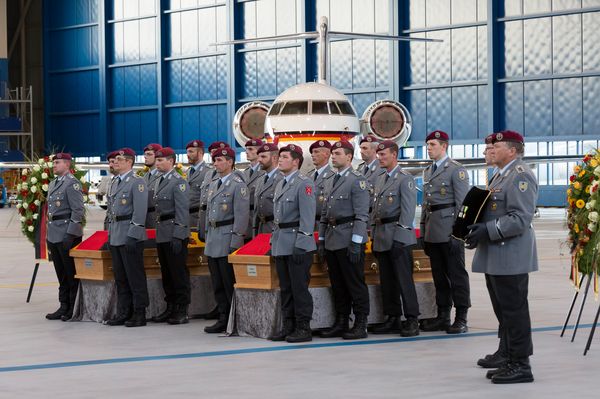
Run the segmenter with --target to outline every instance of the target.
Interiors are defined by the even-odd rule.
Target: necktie
[[[159,185],[162,184],[163,180],[164,182],[165,177],[163,176],[161,176],[159,183]]]
[[[287,179],[285,179],[283,180],[282,189],[286,186],[287,182]]]
[[[384,183],[387,183],[389,179],[390,176],[389,173],[386,173],[385,175],[385,179]]]
[[[435,161],[432,165],[432,173],[436,173],[435,172],[437,168],[437,164]]]
[[[220,188],[222,184],[222,180],[220,179],[218,180],[217,189],[218,189]]]
[[[254,175],[254,170],[251,166],[250,170],[249,177],[252,177],[253,173]]]
[[[266,184],[269,178],[269,175],[267,174],[265,174],[264,180],[263,184]]]
[[[333,185],[335,186],[338,181],[339,181],[340,177],[341,177],[339,173],[337,174],[336,174],[334,178]]]
[[[315,171],[313,180],[316,181],[318,177],[318,171]]]
[[[189,177],[191,178],[195,171],[195,168],[193,167],[190,168]]]

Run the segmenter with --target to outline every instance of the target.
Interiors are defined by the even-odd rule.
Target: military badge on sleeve
[[[248,193],[248,191],[246,187],[242,187],[240,190],[242,197],[246,197]]]
[[[138,191],[140,192],[144,192],[144,186],[143,184],[139,184],[138,187]]]
[[[528,182],[524,181],[519,181],[519,183],[518,187],[521,192],[523,192],[527,191],[528,187]]]
[[[73,188],[76,190],[80,190],[80,186],[79,183],[75,183],[74,185],[73,183]]]
[[[367,186],[366,183],[366,181],[359,181],[359,186],[361,190],[365,190]]]
[[[186,190],[186,186],[185,184],[181,184],[180,183],[179,188],[181,192],[185,192]]]
[[[415,185],[413,181],[409,181],[408,184],[408,186],[410,190],[414,190],[415,189]]]
[[[307,196],[312,196],[312,192],[313,190],[311,186],[306,186],[305,188],[305,192]]]
[[[460,180],[464,180],[466,179],[466,175],[465,171],[461,171],[463,170],[459,171],[458,176]]]

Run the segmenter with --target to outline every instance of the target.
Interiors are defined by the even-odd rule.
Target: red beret
[[[188,142],[186,146],[186,150],[189,148],[204,148],[204,144],[203,141],[199,140],[193,140],[189,142]]]
[[[326,140],[318,140],[311,144],[309,148],[309,152],[313,152],[311,151],[315,148],[324,148],[331,149],[331,143],[330,143]]]
[[[508,130],[506,130],[493,134],[493,143],[500,142],[511,142],[524,143],[524,140],[522,135],[516,132]]]
[[[261,146],[265,143],[260,139],[250,139],[252,140],[248,140],[245,144],[245,147],[254,146]]]
[[[485,144],[491,144],[493,143],[493,139],[495,135],[493,132],[492,134],[491,134],[487,136],[486,136],[484,140]]]
[[[213,161],[217,158],[216,157],[222,156],[227,157],[233,159],[235,159],[235,151],[230,147],[226,147],[222,148],[218,148],[214,149],[211,153],[211,157]]]
[[[341,140],[336,142],[335,142],[332,147],[332,149],[340,148],[344,148],[354,151],[354,147],[353,146],[349,141],[345,140]]]
[[[127,156],[135,157],[136,154],[135,153],[131,148],[122,148],[116,151],[116,155]]]
[[[222,141],[216,141],[212,143],[209,145],[208,150],[212,152],[214,149],[221,148],[225,148],[230,147],[229,144],[226,143]]]
[[[430,140],[435,139],[443,141],[449,141],[449,138],[448,134],[440,130],[436,130],[427,135],[425,142],[426,142]]]
[[[281,152],[293,152],[303,157],[303,153],[302,148],[298,145],[293,144],[289,144],[289,145],[283,147],[279,149],[279,153],[281,154]]]
[[[118,151],[111,151],[113,152],[109,152],[106,156],[107,161],[111,159],[113,159],[118,155],[117,152]]]
[[[72,158],[71,154],[67,153],[64,153],[60,152],[62,153],[57,153],[54,158],[55,159],[72,160]]]
[[[373,135],[369,135],[361,139],[360,144],[365,143],[363,142],[372,143],[376,143],[380,141]]]
[[[153,143],[149,143],[151,144],[146,145],[143,150],[144,152],[148,150],[152,151],[156,151],[161,149],[163,147],[159,144]]]
[[[279,149],[277,145],[273,143],[266,143],[261,146],[260,147],[257,152],[259,154],[265,152],[269,152],[278,151]]]
[[[156,158],[157,157],[162,157],[175,156],[175,153],[173,149],[169,147],[164,147],[160,149],[155,153]]]
[[[391,140],[385,140],[381,142],[380,142],[377,147],[377,151],[379,151],[389,148],[393,151],[398,152],[399,147],[398,146],[396,142]]]

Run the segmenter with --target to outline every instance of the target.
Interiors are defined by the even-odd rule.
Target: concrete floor
[[[326,398],[349,397],[378,398],[397,397],[476,398],[560,398],[571,396],[582,398],[597,396],[597,377],[600,366],[600,331],[596,336],[591,350],[585,358],[582,354],[598,304],[590,293],[575,342],[558,336],[574,291],[568,279],[569,257],[562,243],[566,235],[563,210],[542,210],[542,218],[535,220],[541,270],[531,275],[530,297],[535,353],[531,360],[536,381],[532,384],[496,386],[484,377],[485,371],[474,364],[478,358],[495,350],[497,343],[495,333],[496,325],[482,275],[472,274],[472,307],[469,317],[470,333],[452,337],[443,333],[425,333],[415,338],[402,338],[398,336],[372,336],[367,340],[351,343],[336,339],[326,340],[316,338],[311,344],[291,345],[250,338],[227,338],[204,334],[202,328],[210,322],[195,320],[184,326],[155,325],[134,329],[104,326],[96,323],[48,321],[43,316],[57,307],[57,282],[52,266],[42,262],[31,302],[24,303],[33,267],[33,247],[20,234],[15,210],[0,208],[0,398],[33,397],[89,398],[106,397],[157,397],[168,394],[178,394],[184,397],[224,398],[303,397]],[[103,214],[98,208],[90,208],[86,235],[100,227]],[[472,251],[467,251],[469,269]]]

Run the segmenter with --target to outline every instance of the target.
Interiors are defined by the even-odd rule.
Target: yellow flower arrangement
[[[591,189],[591,187],[589,184],[587,187],[586,185],[585,191],[588,195],[589,194]]]
[[[575,223],[574,228],[575,233],[579,233],[580,231],[579,226],[580,225],[576,224]]]
[[[583,177],[585,174],[585,170],[581,170],[583,171],[580,171],[578,175],[579,177]]]
[[[576,174],[577,174],[581,171],[581,167],[579,165],[575,165],[573,168],[573,172]]]
[[[594,168],[598,166],[598,161],[594,158],[590,160],[590,166]]]
[[[573,183],[573,188],[577,190],[580,190],[582,187],[580,182],[577,181]]]
[[[580,209],[582,209],[585,205],[585,201],[581,199],[580,199],[576,201],[576,207]]]

